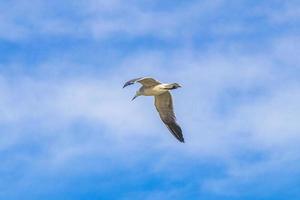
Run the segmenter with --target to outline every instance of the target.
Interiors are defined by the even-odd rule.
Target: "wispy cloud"
[[[249,6],[246,2],[229,4],[225,1],[205,1],[159,7],[157,3],[109,1],[45,2],[36,0],[33,7],[24,1],[17,3],[2,3],[0,18],[4,19],[1,25],[0,37],[20,45],[27,40],[34,42],[41,38],[72,38],[69,45],[55,46],[55,51],[43,43],[43,59],[20,57],[18,49],[2,53],[17,58],[0,63],[0,120],[1,128],[0,156],[4,164],[0,167],[1,187],[0,197],[17,199],[18,195],[28,198],[32,195],[37,199],[43,196],[56,193],[61,200],[63,191],[67,191],[71,194],[89,195],[114,199],[137,197],[144,199],[155,197],[159,199],[169,198],[188,199],[203,196],[240,198],[255,194],[270,197],[269,191],[285,193],[286,188],[294,188],[299,161],[299,126],[297,120],[299,105],[299,39],[294,28],[287,27],[287,32],[272,33],[266,29],[274,30],[274,15],[279,9],[273,9],[270,16],[262,3],[250,8],[261,20],[256,21],[250,11],[243,13],[237,18],[233,11],[240,11]],[[122,84],[128,79],[144,75],[153,76],[165,82],[180,82],[184,88],[173,92],[176,113],[184,131],[186,143],[180,146],[162,124],[153,105],[153,99],[141,97],[134,102],[129,101],[138,86],[122,89]],[[141,42],[141,36],[152,41],[153,37],[175,44],[162,44],[157,48],[132,44]],[[36,49],[29,46],[25,49],[36,55]],[[83,38],[90,38],[83,44],[74,42]],[[122,42],[114,44],[114,38]],[[98,41],[107,41],[111,46]],[[261,176],[266,176],[266,180],[261,181]],[[294,189],[293,195],[300,194]],[[286,26],[282,22],[277,26]],[[74,189],[71,185],[80,185]]]

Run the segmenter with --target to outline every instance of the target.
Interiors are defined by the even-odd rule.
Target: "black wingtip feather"
[[[177,140],[183,143],[185,143],[182,132],[182,130],[179,125],[178,126],[175,122],[174,124],[166,124],[168,128],[172,134],[173,135],[175,136]]]
[[[126,82],[123,87],[124,88],[135,83],[131,82]]]
[[[144,77],[139,77],[141,78],[136,78],[128,81],[124,84],[123,88],[124,88],[135,83],[137,81],[143,78]]]

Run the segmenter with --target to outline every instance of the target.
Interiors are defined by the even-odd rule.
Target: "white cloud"
[[[0,149],[9,149],[22,142],[36,143],[42,146],[42,158],[29,155],[20,158],[27,164],[32,166],[29,175],[23,177],[25,182],[42,169],[57,174],[66,172],[68,167],[89,157],[97,158],[97,165],[80,165],[75,169],[83,173],[87,170],[107,170],[116,167],[116,163],[129,168],[134,167],[150,154],[146,149],[163,152],[151,165],[151,172],[176,171],[178,167],[191,160],[212,163],[223,163],[227,168],[225,177],[220,179],[198,180],[204,189],[218,193],[236,193],[235,186],[252,184],[263,174],[278,174],[276,178],[282,178],[286,175],[280,171],[287,165],[292,166],[299,161],[297,145],[300,139],[299,134],[300,128],[297,121],[299,114],[299,57],[298,38],[292,34],[270,39],[271,44],[258,53],[252,53],[241,47],[215,44],[204,50],[191,48],[177,49],[166,52],[162,50],[134,53],[122,59],[120,66],[113,65],[109,73],[92,75],[93,66],[88,67],[68,62],[68,57],[60,57],[61,63],[48,63],[35,66],[37,70],[36,75],[28,76],[21,73],[13,77],[2,75],[0,79],[0,124],[4,126],[0,145]],[[211,3],[207,1],[194,5],[190,5],[176,12],[168,12],[147,10],[136,4],[125,5],[119,1],[89,1],[89,3],[78,2],[69,7],[82,7],[82,12],[77,11],[79,22],[68,21],[68,17],[57,18],[53,16],[45,17],[45,5],[38,0],[33,8],[22,1],[20,5],[13,5],[11,12],[1,12],[0,17],[5,22],[0,25],[8,32],[0,31],[1,38],[16,40],[40,34],[50,34],[78,36],[87,34],[102,39],[115,33],[135,36],[151,34],[163,38],[183,37],[187,39],[198,31],[189,26],[199,22],[206,24],[201,28],[221,35],[249,31],[233,23],[234,30],[225,26],[216,27],[207,24],[204,16],[217,10],[224,2]],[[137,87],[122,89],[122,83],[128,79],[143,75],[154,76],[163,81],[181,83],[184,88],[173,92],[178,120],[183,128],[186,141],[184,145],[178,144],[160,121],[156,112],[151,98],[140,98],[133,102],[129,102]],[[85,127],[84,135],[73,130],[82,122]],[[253,162],[248,162],[247,154],[254,155]],[[285,169],[292,174],[296,173],[293,167]],[[25,25],[16,22],[24,16]],[[19,156],[10,161],[20,162]],[[179,156],[183,161],[174,161]],[[16,61],[15,65],[25,65]],[[174,173],[172,177],[181,176]],[[162,194],[158,190],[157,197]]]
[[[106,39],[112,36],[117,35],[128,36],[132,37],[139,36],[154,36],[163,39],[169,39],[183,37],[187,39],[196,33],[196,28],[191,25],[197,21],[202,23],[203,31],[208,24],[206,20],[210,12],[216,12],[223,3],[223,1],[218,1],[212,2],[206,1],[199,3],[188,3],[179,9],[164,11],[152,10],[140,3],[132,1],[81,1],[61,3],[55,1],[47,2],[36,0],[30,5],[25,1],[2,3],[2,16],[3,20],[1,26],[4,28],[0,35],[5,39],[16,40],[32,38],[36,36],[43,35],[47,36],[54,35],[80,37],[85,37],[97,39]],[[69,15],[77,16],[76,20],[72,20]]]
[[[273,6],[268,7],[264,12],[270,21],[278,25],[283,24],[295,25],[299,24],[300,20],[300,5],[299,1],[293,0],[291,1],[280,1]]]

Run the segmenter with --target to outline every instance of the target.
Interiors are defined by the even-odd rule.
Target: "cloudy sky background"
[[[300,111],[300,1],[266,0],[217,1],[149,0],[82,0],[48,1],[2,0],[0,6],[0,198],[9,200],[26,199],[34,200],[119,199],[244,199],[282,199],[295,200],[300,198],[300,125],[299,121]],[[184,87],[173,92],[177,118],[184,132],[186,144],[178,143],[159,120],[151,98],[140,97],[133,102],[129,101],[139,86],[122,89],[123,83],[129,79],[141,76],[152,76],[165,82],[179,82]]]

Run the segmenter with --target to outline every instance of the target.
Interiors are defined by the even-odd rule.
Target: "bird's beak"
[[[137,95],[135,95],[132,99],[132,101],[139,96]]]

